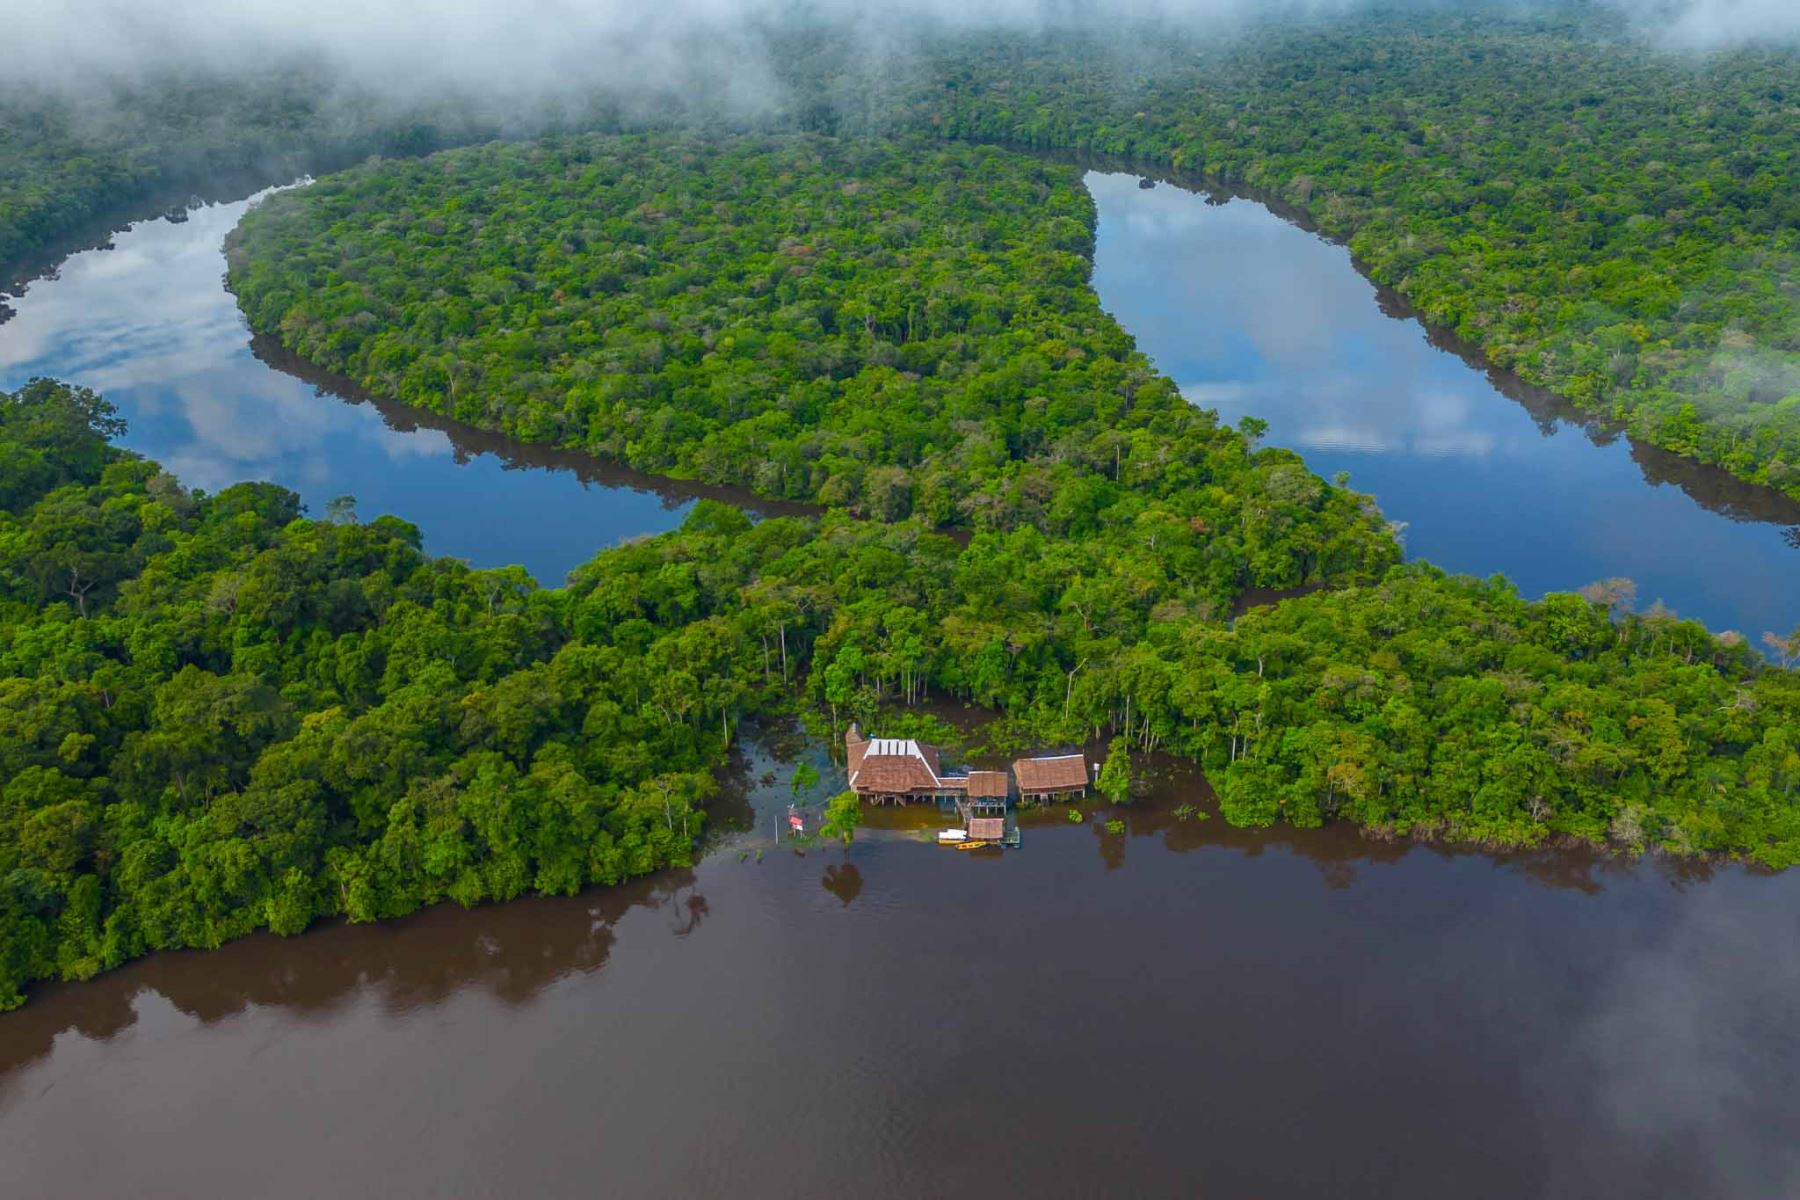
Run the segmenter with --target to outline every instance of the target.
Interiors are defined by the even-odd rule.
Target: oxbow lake
[[[0,1195],[766,1196],[1183,1195],[1282,1197],[1787,1197],[1800,1193],[1793,1078],[1800,1077],[1800,876],[1549,851],[1511,857],[1371,842],[1348,830],[1247,832],[1174,812],[1210,802],[1203,782],[1171,765],[1139,806],[1072,824],[1059,809],[1028,818],[1019,852],[960,854],[915,840],[926,811],[884,812],[851,850],[797,852],[777,840],[797,759],[823,768],[814,804],[843,780],[818,746],[748,746],[700,865],[613,890],[234,943],[216,952],[160,955],[83,985],[50,987],[0,1022]],[[1417,552],[1458,570],[1511,573],[1528,593],[1626,574],[1682,612],[1751,631],[1794,623],[1795,559],[1770,500],[1529,410],[1383,307],[1343,253],[1254,206],[1093,174],[1101,215],[1097,284],[1106,303],[1197,402],[1269,419],[1271,438],[1378,495]],[[674,525],[694,492],[325,392],[259,359],[223,286],[219,244],[242,203],[141,224],[29,289],[0,333],[0,386],[48,373],[103,389],[133,422],[129,443],[206,489],[266,477],[296,488],[315,512],[340,493],[419,524],[428,549],[488,565],[518,561],[551,582],[607,544]]]

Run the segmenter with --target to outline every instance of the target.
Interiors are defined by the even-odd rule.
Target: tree
[[[358,520],[355,496],[344,494],[331,498],[326,505],[324,519],[329,524],[355,525]]]
[[[853,839],[855,831],[861,821],[862,813],[860,799],[854,791],[846,790],[828,801],[820,830],[820,837],[830,839],[838,839],[847,847]]]
[[[1110,742],[1106,758],[1096,780],[1097,789],[1115,803],[1128,803],[1131,797],[1132,783],[1132,770],[1128,737],[1120,736]]]
[[[1764,633],[1762,640],[1777,657],[1783,668],[1790,668],[1800,663],[1800,625],[1796,625],[1793,631],[1784,638],[1772,632]]]

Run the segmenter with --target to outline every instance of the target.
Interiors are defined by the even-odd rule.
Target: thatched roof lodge
[[[1086,795],[1091,782],[1089,763],[1084,753],[1022,759],[1014,761],[1012,772],[1017,781],[1021,800],[1028,802],[1038,802]]]
[[[907,803],[929,800],[954,799],[967,817],[1003,814],[1016,782],[1018,796],[1028,803],[1085,796],[1090,784],[1090,764],[1083,753],[1018,759],[1009,770],[977,770],[961,776],[943,773],[939,748],[913,739],[864,737],[854,722],[845,734],[849,787],[869,803]]]
[[[942,772],[938,748],[911,739],[865,738],[854,722],[845,733],[849,787],[865,800],[874,803],[906,803],[918,800],[966,797],[969,780],[968,776],[946,776]]]

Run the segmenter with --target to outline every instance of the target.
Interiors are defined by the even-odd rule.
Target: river
[[[244,480],[270,480],[295,490],[315,516],[338,496],[353,496],[362,515],[397,514],[421,527],[428,552],[462,558],[481,568],[520,564],[551,585],[599,550],[630,537],[675,528],[694,497],[710,490],[656,479],[580,456],[520,444],[452,421],[351,397],[350,389],[306,380],[272,366],[280,352],[254,343],[224,280],[223,240],[253,200],[197,206],[178,222],[160,218],[137,223],[113,238],[113,248],[75,254],[49,279],[35,282],[11,305],[17,313],[0,328],[0,389],[12,389],[34,376],[51,376],[101,391],[130,423],[124,444],[164,464],[189,485],[213,491]]]
[[[1800,874],[1689,873],[1560,853],[1510,859],[1367,843],[1350,831],[1248,833],[1174,815],[1154,801],[1117,831],[1047,813],[1015,853],[959,854],[878,829],[850,849],[796,854],[738,834],[692,869],[608,891],[234,943],[216,952],[157,956],[85,985],[51,988],[0,1022],[0,1194],[12,1196],[909,1196],[1792,1197],[1800,1181],[1791,1086],[1800,1053],[1791,1000],[1800,986]],[[766,828],[786,802],[785,772],[753,795]]]
[[[742,762],[719,814],[726,831],[699,865],[620,889],[235,943],[215,952],[156,956],[84,985],[49,987],[0,1022],[0,1196],[254,1196],[1196,1194],[1257,1197],[1790,1196],[1800,1193],[1800,1126],[1790,1094],[1800,1067],[1800,875],[1615,860],[1564,852],[1501,856],[1368,842],[1351,830],[1245,832],[1173,812],[1205,785],[1174,773],[1117,828],[1040,813],[1013,854],[961,854],[913,841],[890,812],[851,849],[797,853],[770,840],[789,795],[792,750]],[[1102,211],[1097,282],[1108,305],[1197,399],[1253,407],[1322,471],[1347,468],[1409,526],[1409,546],[1453,566],[1514,572],[1528,591],[1618,573],[1653,580],[1655,560],[1588,540],[1568,513],[1535,530],[1540,559],[1490,533],[1550,478],[1592,470],[1668,539],[1667,504],[1744,556],[1720,574],[1778,579],[1792,564],[1762,538],[1780,529],[1709,513],[1684,490],[1607,466],[1631,451],[1562,426],[1541,434],[1530,413],[1380,307],[1341,252],[1246,205],[1091,177]],[[218,242],[243,206],[219,205],[136,227],[26,292],[0,334],[0,387],[50,373],[105,389],[133,423],[130,442],[208,489],[259,476],[293,485],[316,510],[342,492],[420,524],[429,549],[486,564],[520,560],[551,580],[606,543],[673,524],[690,493],[318,392],[257,358],[222,287]],[[1709,610],[1698,567],[1645,592],[1725,625],[1781,627],[1778,610]],[[1459,522],[1403,502],[1414,467],[1495,505]],[[1296,400],[1337,354],[1366,370],[1323,408]],[[1230,261],[1231,228],[1265,251]]]
[[[1165,183],[1146,190],[1132,174],[1090,172],[1085,179],[1100,211],[1094,282],[1104,304],[1187,397],[1233,422],[1248,414],[1269,422],[1268,442],[1293,448],[1322,476],[1348,471],[1352,486],[1375,495],[1389,519],[1402,523],[1406,552],[1458,573],[1508,575],[1528,597],[1622,576],[1637,583],[1640,607],[1657,602],[1719,630],[1786,633],[1800,623],[1800,503],[1597,427],[1564,404],[1476,367],[1437,343],[1354,269],[1348,251],[1298,229],[1257,202],[1220,196],[1217,203]]]

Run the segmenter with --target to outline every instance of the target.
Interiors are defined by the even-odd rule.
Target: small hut
[[[1006,813],[1010,790],[1010,780],[1006,771],[972,771],[968,777],[966,797],[957,804],[970,839],[980,841],[1003,841],[1007,835]]]
[[[995,801],[1003,806],[1010,795],[1010,781],[1007,772],[1002,770],[976,770],[969,773],[967,784],[967,796],[972,801]]]
[[[1024,758],[1014,761],[1013,774],[1017,781],[1021,801],[1027,803],[1042,803],[1085,796],[1091,783],[1090,766],[1084,753],[1066,755]]]

